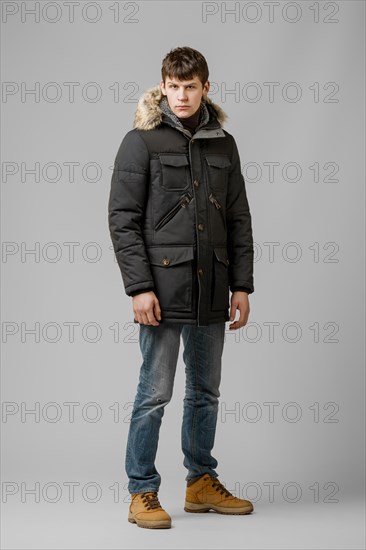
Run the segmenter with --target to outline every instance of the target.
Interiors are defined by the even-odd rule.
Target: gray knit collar
[[[189,130],[185,129],[182,123],[179,119],[170,108],[168,101],[166,96],[163,96],[159,104],[161,111],[172,119],[176,126],[177,126],[184,131],[190,133]],[[209,112],[205,103],[201,100],[200,109],[200,114],[199,121],[198,125],[195,130],[197,132],[201,127],[206,125],[209,122],[210,116]]]

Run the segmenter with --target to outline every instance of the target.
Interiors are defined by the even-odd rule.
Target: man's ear
[[[165,85],[163,80],[161,80],[160,83],[160,87],[163,95],[167,95],[165,89]]]
[[[203,96],[206,96],[208,93],[210,86],[210,82],[208,79],[205,84],[203,86]]]

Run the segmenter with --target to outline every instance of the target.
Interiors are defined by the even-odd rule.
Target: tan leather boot
[[[131,495],[132,500],[129,509],[128,522],[135,523],[140,527],[147,528],[171,528],[171,518],[167,512],[162,508],[158,499],[157,492],[144,492],[146,493],[134,494]]]
[[[240,499],[234,496],[221,484],[217,478],[213,477],[208,474],[204,474],[191,484],[188,480],[186,491],[186,496],[184,510],[187,512],[207,512],[211,509],[222,514],[248,514],[252,512],[254,508],[252,503],[248,500]]]

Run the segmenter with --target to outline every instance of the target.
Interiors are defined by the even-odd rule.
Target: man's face
[[[203,87],[202,83],[196,75],[193,79],[187,80],[181,80],[171,77],[166,77],[165,83],[161,79],[160,86],[163,94],[166,95],[170,108],[177,117],[184,118],[190,117],[197,111],[200,105],[203,96],[208,94],[210,84],[208,80]]]

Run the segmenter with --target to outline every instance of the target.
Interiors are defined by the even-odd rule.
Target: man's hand
[[[239,309],[240,315],[239,319],[233,323],[229,325],[229,330],[235,330],[243,326],[245,326],[248,320],[250,309],[249,301],[248,297],[248,293],[243,291],[234,291],[231,297],[230,320],[231,321],[235,320],[236,310]]]
[[[161,320],[161,312],[160,305],[158,299],[153,291],[149,291],[138,294],[133,297],[133,310],[137,321],[141,324],[159,326],[159,322],[157,322]]]

